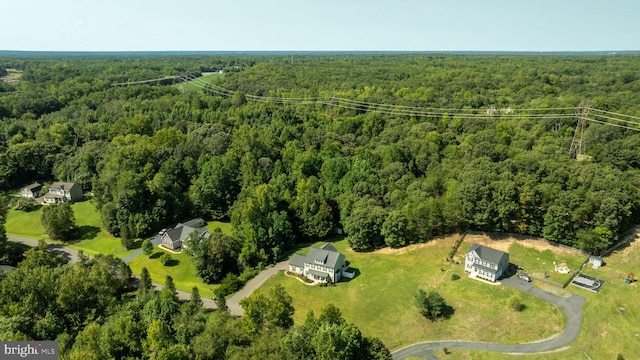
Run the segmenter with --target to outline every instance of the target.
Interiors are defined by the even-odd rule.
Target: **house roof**
[[[0,270],[8,273],[16,269],[15,267],[7,265],[0,265]]]
[[[476,268],[483,270],[489,273],[495,274],[497,271],[497,270],[492,268],[481,265],[476,263],[477,264],[473,264],[473,267]]]
[[[307,255],[305,256],[295,253],[289,263],[291,265],[303,268],[305,263],[312,263],[310,264],[320,263],[324,266],[335,269],[340,267],[344,262],[345,258],[344,255],[338,252],[333,245],[327,243],[320,248],[311,247]]]
[[[344,255],[337,252],[338,251],[319,248],[311,247],[306,258],[306,262],[320,262],[324,265],[335,269],[340,260],[344,261]],[[331,248],[335,249],[334,247],[330,245]]]
[[[39,189],[43,186],[42,185],[36,182],[36,183],[31,184],[22,188],[24,190],[34,190]]]
[[[324,278],[328,277],[328,273],[315,270],[311,269],[307,270],[307,274],[308,272],[309,274]]]
[[[306,257],[302,255],[298,254],[294,254],[292,258],[289,263],[290,265],[302,268],[304,267],[304,264]]]
[[[468,253],[474,252],[483,260],[494,264],[498,264],[503,257],[508,255],[507,253],[488,247],[477,244],[474,243]]]
[[[197,218],[190,220],[182,224],[188,226],[195,228],[202,227],[203,225],[201,224],[206,224],[204,220],[201,218]]]
[[[195,230],[195,228],[183,224],[179,224],[173,229],[171,229],[166,232],[166,234],[172,242],[181,241],[183,241],[191,232]]]
[[[50,190],[55,189],[69,190],[71,188],[76,185],[75,183],[67,182],[54,182],[49,188]]]
[[[324,245],[319,248],[325,250],[330,251],[337,252],[337,250],[333,245],[329,243],[325,243]]]

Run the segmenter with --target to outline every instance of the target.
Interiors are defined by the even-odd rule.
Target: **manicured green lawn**
[[[220,228],[224,234],[232,235],[233,230],[232,226],[230,222],[213,221],[209,221],[206,226],[209,231],[209,232],[213,232],[216,228]]]
[[[347,257],[351,267],[357,269],[359,275],[347,282],[340,282],[337,286],[315,287],[305,285],[295,279],[279,274],[268,280],[258,291],[264,291],[280,283],[292,297],[295,310],[294,319],[296,323],[302,322],[307,312],[312,309],[316,313],[330,301],[340,308],[345,318],[354,323],[368,336],[377,336],[392,350],[420,341],[443,339],[462,339],[511,343],[540,340],[557,333],[563,329],[565,322],[563,313],[554,306],[536,298],[501,285],[492,285],[469,279],[463,271],[463,265],[446,262],[446,257],[456,238],[436,240],[428,244],[397,250],[386,250],[370,253],[356,253],[347,248],[346,239],[333,244]],[[453,317],[445,321],[431,322],[418,316],[414,296],[419,288],[438,291],[455,310]],[[509,310],[507,304],[508,299],[516,294],[520,296],[527,308],[520,313]],[[454,281],[450,280],[452,272],[460,275],[461,279]],[[497,318],[502,326],[490,326]],[[464,249],[472,244],[463,244]]]
[[[40,220],[42,206],[40,206],[37,210],[30,212],[25,212],[13,209],[8,210],[5,227],[7,234],[12,235],[40,239],[48,238]]]
[[[166,276],[169,275],[173,277],[176,288],[187,292],[191,292],[193,287],[198,287],[201,297],[212,297],[216,285],[208,285],[203,283],[196,275],[191,256],[184,253],[176,254],[170,253],[172,261],[167,267],[160,262],[159,258],[165,251],[156,246],[154,253],[149,257],[142,254],[131,261],[129,265],[135,275],[139,276],[143,267],[146,267],[150,274],[153,282],[165,284]]]
[[[81,239],[71,243],[65,243],[71,248],[77,250],[81,250],[90,255],[94,255],[99,253],[106,254],[111,254],[122,258],[136,250],[125,250],[120,243],[120,239],[112,236],[101,228],[101,223],[100,216],[92,201],[87,200],[72,204],[77,227],[79,228]],[[25,212],[12,209],[8,212],[6,227],[7,233],[11,235],[20,236],[38,239],[49,239],[40,221],[40,217],[42,212],[42,205],[34,211],[30,212]]]

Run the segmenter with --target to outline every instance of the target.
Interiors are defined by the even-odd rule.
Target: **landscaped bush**
[[[455,281],[461,278],[460,277],[458,274],[454,273],[451,274],[451,280],[453,281]]]
[[[170,254],[166,253],[162,254],[159,259],[162,264],[166,266],[171,260],[171,258]]]

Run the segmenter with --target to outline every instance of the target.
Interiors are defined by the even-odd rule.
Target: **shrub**
[[[15,207],[16,210],[19,210],[25,212],[30,212],[36,209],[39,206],[33,201],[21,198],[17,200]]]
[[[453,281],[455,281],[461,278],[460,277],[458,274],[454,273],[451,274],[451,280]]]
[[[519,296],[515,295],[514,296],[510,298],[508,304],[509,308],[515,311],[519,312],[524,310],[526,306],[522,303],[522,299]]]
[[[159,259],[162,264],[166,266],[171,260],[171,258],[170,254],[166,253],[162,254]]]
[[[220,283],[220,285],[217,290],[217,297],[224,297],[233,293],[239,290],[243,285],[238,276],[232,273],[228,273],[225,277]]]

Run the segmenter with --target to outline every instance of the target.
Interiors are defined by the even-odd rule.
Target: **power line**
[[[365,112],[376,112],[389,115],[434,118],[452,117],[464,120],[493,119],[498,118],[558,119],[574,119],[582,111],[582,107],[529,108],[515,109],[508,108],[501,111],[488,111],[482,114],[482,109],[456,108],[433,108],[368,102],[336,97],[289,98],[243,94],[248,101],[267,103],[298,105],[307,105],[318,104]],[[589,108],[588,117],[583,113],[581,118],[588,121],[636,131],[640,131],[640,122],[633,121],[600,114],[594,112],[640,120],[640,117],[628,115],[597,109]],[[178,75],[159,79],[113,84],[114,86],[129,85],[172,79],[178,79],[191,84],[203,90],[225,97],[231,97],[237,92],[217,85],[211,84],[196,77],[187,75],[183,76]],[[613,121],[639,126],[638,128],[610,122]],[[571,114],[561,112],[571,110]],[[527,114],[518,113],[527,111]]]

